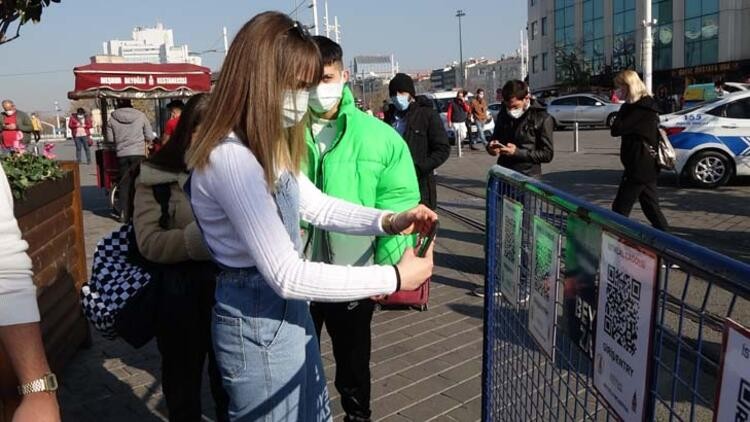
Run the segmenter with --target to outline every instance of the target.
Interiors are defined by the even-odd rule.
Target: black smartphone
[[[434,240],[436,236],[437,232],[439,228],[439,221],[436,221],[434,224],[432,229],[428,235],[419,239],[417,247],[417,256],[422,257],[426,255],[427,251]]]

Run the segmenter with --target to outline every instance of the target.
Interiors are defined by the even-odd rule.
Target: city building
[[[493,92],[498,88],[503,86],[508,80],[517,79],[523,79],[522,62],[520,55],[502,56],[497,60],[489,60],[484,58],[467,60],[464,64],[465,71],[463,88],[472,91],[482,88],[489,92]],[[458,72],[459,67],[456,63],[444,68],[433,70],[430,75],[433,91],[450,90],[457,88],[460,80]]]
[[[642,72],[642,55],[645,30],[644,25],[645,7],[644,0],[528,0],[529,77],[531,86],[538,89],[573,85],[576,80],[575,67],[570,63],[580,63],[583,73],[589,73],[592,86],[609,86],[615,73],[627,67]],[[750,0],[650,0],[652,4],[652,15],[654,90],[663,85],[675,93],[680,93],[686,84],[723,79],[729,81],[744,81],[750,74]]]
[[[201,65],[201,58],[195,55],[191,55],[187,45],[175,45],[173,31],[165,28],[162,23],[157,23],[155,27],[137,27],[133,29],[131,40],[111,40],[103,43],[104,56],[118,56],[123,57],[124,61],[130,63],[187,63]]]
[[[458,70],[456,64],[442,68],[433,70],[430,75],[430,79],[433,91],[451,90],[455,88],[458,80]]]
[[[351,69],[352,76],[358,79],[367,79],[372,78],[390,80],[398,71],[398,64],[396,63],[393,55],[387,56],[379,56],[373,55],[371,56],[357,56],[353,58]]]

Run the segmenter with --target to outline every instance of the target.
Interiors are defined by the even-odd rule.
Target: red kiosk
[[[112,63],[94,63],[74,68],[75,82],[75,90],[67,94],[70,100],[87,99],[99,99],[102,118],[102,127],[106,127],[109,114],[107,110],[113,108],[111,102],[117,99],[147,99],[154,100],[157,111],[157,128],[161,126],[160,112],[162,100],[189,97],[198,93],[210,92],[211,86],[211,70],[205,67],[189,64]],[[117,183],[119,179],[119,172],[114,145],[105,139],[96,152],[97,174],[97,184],[108,191],[111,206],[116,213],[120,212],[117,199]]]

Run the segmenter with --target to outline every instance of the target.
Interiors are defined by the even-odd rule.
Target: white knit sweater
[[[5,173],[0,164],[0,326],[11,325],[39,321],[39,312],[36,297],[36,289],[32,281],[32,263],[26,251],[29,245],[21,237],[21,233],[13,212],[13,199]]]
[[[211,154],[208,166],[193,172],[191,184],[191,200],[196,217],[202,229],[207,244],[218,261],[232,268],[256,267],[275,291],[283,298],[322,301],[348,301],[393,292],[396,287],[396,275],[393,267],[376,265],[364,267],[340,266],[304,261],[297,252],[279,216],[275,202],[267,188],[262,167],[249,149],[237,143],[226,142],[216,147]],[[301,219],[326,230],[344,232],[357,235],[383,235],[381,223],[384,212],[355,205],[324,195],[303,175],[298,175]]]

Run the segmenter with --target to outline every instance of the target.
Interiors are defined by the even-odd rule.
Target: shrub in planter
[[[1,162],[5,173],[8,179],[12,193],[16,200],[23,199],[27,189],[32,186],[46,180],[56,180],[62,178],[64,173],[58,162],[52,160],[42,156],[20,153],[12,153],[2,157]]]

